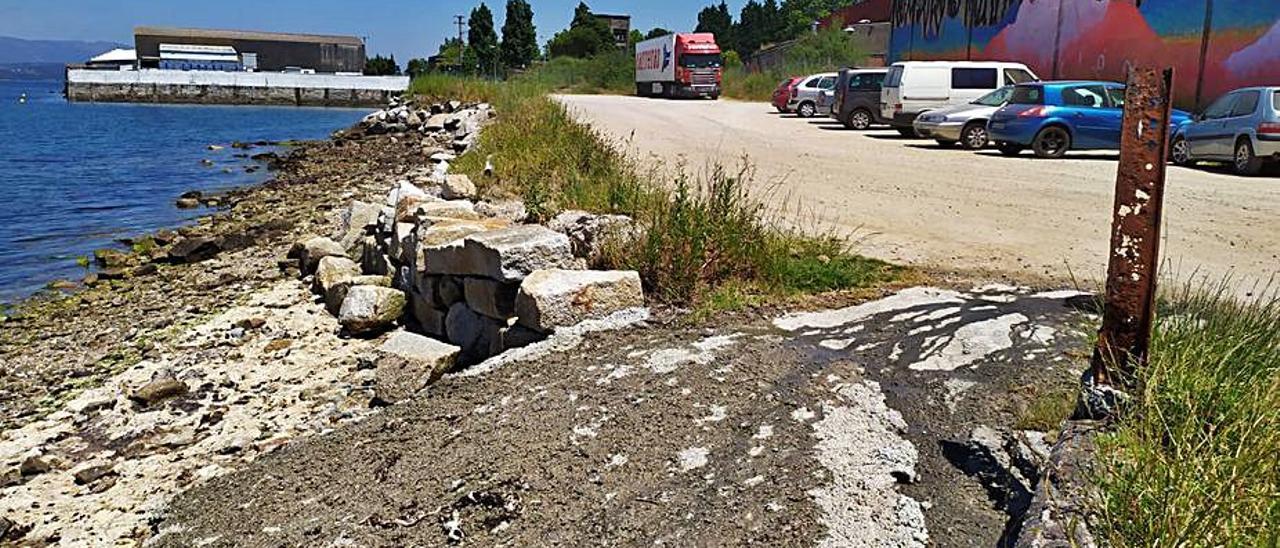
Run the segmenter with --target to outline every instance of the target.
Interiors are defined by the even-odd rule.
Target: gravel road
[[[805,120],[778,114],[767,104],[729,101],[667,101],[615,96],[560,96],[560,100],[581,119],[626,143],[645,158],[684,156],[690,169],[701,169],[711,161],[733,163],[745,154],[756,167],[756,183],[805,227],[827,227],[861,236],[861,252],[882,259],[954,270],[998,273],[1018,279],[1048,278],[1061,281],[1071,277],[1096,282],[1104,277],[1117,157],[1115,152],[1079,152],[1059,161],[1037,160],[1029,155],[1006,159],[993,150],[976,153],[958,149],[939,149],[932,141],[903,139],[891,131],[850,132],[828,119]],[[1170,168],[1166,206],[1166,271],[1181,279],[1205,275],[1218,279],[1229,274],[1248,292],[1254,281],[1273,278],[1280,262],[1280,181],[1273,177],[1243,178],[1225,173],[1220,168]]]

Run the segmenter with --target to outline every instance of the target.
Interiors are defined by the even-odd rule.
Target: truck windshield
[[[680,61],[680,66],[686,68],[718,68],[722,66],[722,58],[720,54],[686,54],[681,56]]]

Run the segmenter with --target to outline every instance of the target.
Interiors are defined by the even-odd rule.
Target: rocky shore
[[[481,104],[394,104],[328,141],[304,144],[276,161],[274,181],[218,197],[217,211],[191,227],[156,234],[130,252],[101,253],[99,276],[72,293],[31,300],[0,326],[0,546],[323,546],[576,545],[963,546],[1013,544],[1050,450],[1046,435],[1016,423],[1044,387],[1074,386],[1081,366],[1079,294],[1003,286],[892,289],[812,300],[820,310],[787,314],[771,308],[718,319],[698,329],[647,308],[637,273],[592,270],[606,241],[641,229],[625,218],[568,211],[543,225],[529,223],[521,203],[484,195],[473,180],[450,172],[449,164],[473,146],[485,123],[503,114]]]

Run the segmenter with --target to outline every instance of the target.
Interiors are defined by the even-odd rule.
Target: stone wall
[[[66,96],[72,102],[117,102],[254,105],[360,107],[384,105],[408,88],[408,77],[380,77],[286,74],[200,72],[149,70],[135,71],[109,71],[73,69],[67,71]]]
[[[561,329],[645,306],[639,273],[632,271],[593,271],[588,268],[610,237],[631,230],[630,218],[568,211],[547,225],[527,223],[525,206],[517,200],[485,201],[467,175],[449,174],[449,163],[470,149],[481,127],[495,115],[490,106],[449,103],[422,108],[402,104],[373,114],[340,138],[356,139],[390,135],[397,139],[421,139],[424,165],[390,184],[384,199],[352,202],[342,213],[340,225],[330,237],[310,236],[296,243],[290,257],[350,337],[377,337],[394,330],[380,349],[376,362],[378,398],[391,402],[410,396],[447,372],[541,341]]]

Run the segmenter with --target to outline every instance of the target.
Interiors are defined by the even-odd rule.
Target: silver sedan
[[[989,141],[987,124],[992,114],[1007,103],[1013,91],[1013,86],[1006,86],[971,102],[920,114],[913,123],[914,128],[920,136],[936,140],[940,145],[949,146],[959,143],[965,148],[974,150],[986,147]]]

